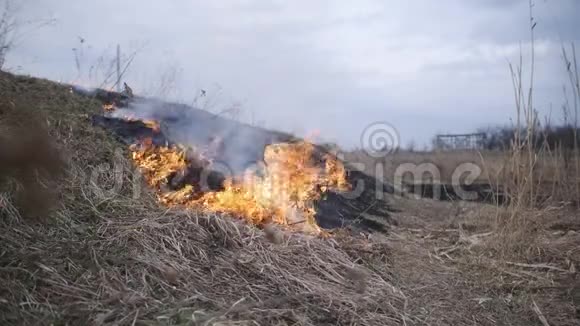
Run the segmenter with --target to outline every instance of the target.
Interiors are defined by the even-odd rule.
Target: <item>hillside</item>
[[[543,317],[552,325],[570,325],[579,322],[580,288],[575,267],[580,262],[578,217],[564,207],[544,214],[537,243],[525,243],[529,256],[502,257],[490,226],[497,213],[489,206],[461,203],[446,203],[390,197],[394,225],[387,233],[350,232],[338,230],[326,237],[286,231],[279,227],[259,228],[231,217],[201,209],[168,208],[159,204],[154,193],[145,188],[135,196],[136,173],[128,147],[111,132],[93,124],[93,115],[102,113],[102,102],[49,81],[0,73],[0,147],[30,139],[19,157],[35,164],[7,163],[10,152],[3,150],[0,171],[0,324],[111,325],[453,325],[541,325]]]

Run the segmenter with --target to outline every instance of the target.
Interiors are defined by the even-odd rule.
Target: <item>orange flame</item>
[[[160,132],[160,126],[158,122],[154,120],[142,120],[142,121],[146,126],[150,128],[155,132]]]
[[[103,110],[106,112],[112,112],[116,110],[116,108],[114,104],[103,104]]]
[[[169,177],[170,175],[186,168],[187,164],[184,152],[178,148],[172,147],[157,147],[153,145],[151,141],[148,139],[142,142],[141,146],[133,145],[130,148],[133,160],[138,164],[141,172],[148,184],[150,186],[156,189],[160,189]]]
[[[316,232],[321,231],[316,224],[314,202],[320,199],[323,193],[331,189],[344,190],[348,189],[344,165],[331,155],[326,155],[317,162],[315,158],[315,146],[307,142],[275,144],[266,147],[264,156],[265,166],[263,171],[249,171],[242,176],[242,180],[226,179],[223,191],[200,193],[199,185],[188,185],[177,191],[168,190],[163,188],[173,174],[187,169],[188,162],[182,149],[175,147],[155,147],[149,142],[131,147],[135,163],[141,170],[148,184],[156,190],[160,201],[167,206],[181,205],[206,209],[211,211],[228,213],[245,219],[252,223],[260,225],[273,222],[285,225],[301,224],[304,230]]]
[[[125,114],[122,118],[128,121],[142,121],[146,126],[150,128],[154,131],[156,132],[160,132],[160,127],[159,123],[155,120],[149,119],[141,119],[137,118],[134,116],[129,114]],[[102,108],[103,108],[104,111],[109,113],[117,110],[117,108],[114,103],[110,103],[108,104],[103,104]]]

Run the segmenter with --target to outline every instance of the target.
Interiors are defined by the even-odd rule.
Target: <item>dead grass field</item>
[[[406,164],[417,166],[424,164],[432,164],[440,174],[440,183],[453,184],[453,173],[461,166],[466,163],[475,164],[480,170],[480,175],[472,182],[504,187],[510,187],[514,181],[513,176],[512,153],[505,151],[448,151],[414,152],[400,151],[390,154],[383,158],[374,158],[368,155],[364,151],[356,150],[345,154],[346,161],[359,164],[368,175],[377,175],[377,166],[382,169],[381,174],[387,182],[394,184],[398,168]],[[540,189],[548,196],[552,197],[557,201],[574,202],[575,192],[573,188],[574,180],[574,157],[564,159],[562,153],[544,152],[538,154],[534,169],[535,173],[535,179]],[[403,182],[414,183],[420,182],[429,183],[434,181],[429,173],[419,176],[414,176],[409,173],[403,175]],[[576,184],[580,184],[580,180],[577,180]]]
[[[390,154],[383,158],[375,158],[371,157],[362,151],[358,150],[346,153],[346,160],[350,162],[360,162],[366,167],[365,172],[369,173],[374,173],[374,169],[377,163],[384,165],[384,175],[388,181],[393,181],[393,177],[397,168],[403,164],[409,163],[417,165],[425,163],[431,163],[438,167],[441,174],[441,181],[451,183],[453,173],[457,167],[464,163],[472,163],[477,165],[481,168],[482,172],[477,180],[481,182],[496,182],[502,178],[503,174],[507,172],[511,153],[499,151],[445,151],[413,152],[401,151]],[[557,154],[545,153],[539,157],[536,169],[543,177],[547,182],[561,179],[564,171],[574,169],[574,160],[572,157],[567,167],[564,161]]]
[[[437,152],[415,152],[399,151],[387,155],[383,158],[373,158],[362,151],[358,150],[346,153],[346,161],[361,163],[365,166],[365,172],[370,173],[375,173],[375,168],[377,164],[381,164],[384,168],[384,176],[389,182],[393,182],[397,168],[404,164],[411,164],[418,165],[426,163],[434,164],[440,172],[440,177],[442,182],[451,183],[453,173],[457,167],[464,163],[472,163],[477,165],[483,169],[482,174],[478,177],[478,181],[487,182],[489,178],[496,178],[501,172],[502,168],[507,160],[507,153],[497,152],[486,152],[480,153],[473,151]]]
[[[88,177],[95,167],[113,164],[117,148],[127,157],[127,150],[104,130],[90,125],[90,115],[100,111],[99,102],[73,94],[65,87],[46,81],[0,73],[0,100],[36,111],[46,124],[59,152],[67,162],[67,176],[50,191],[58,196],[52,211],[46,211],[43,220],[31,220],[12,207],[10,193],[4,191],[0,196],[0,324],[111,325],[570,325],[580,323],[580,286],[576,270],[580,261],[580,224],[577,212],[563,206],[528,214],[541,216],[535,219],[535,229],[509,244],[501,240],[498,222],[507,211],[489,205],[391,198],[396,223],[387,234],[349,234],[339,231],[329,239],[317,238],[270,229],[264,231],[231,218],[199,211],[168,210],[160,207],[149,193],[134,199],[130,188],[109,199],[96,196]],[[101,184],[109,187],[114,175],[103,174]],[[123,168],[128,179],[134,171],[126,159]]]

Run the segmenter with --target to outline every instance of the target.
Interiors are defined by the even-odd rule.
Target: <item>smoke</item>
[[[182,104],[170,103],[155,99],[135,98],[127,108],[121,108],[114,111],[111,116],[119,118],[129,118],[143,120],[154,120],[158,122],[164,135],[172,142],[183,145],[203,154],[212,159],[214,163],[228,170],[223,172],[230,173],[234,175],[241,175],[247,168],[263,161],[264,150],[267,145],[275,143],[292,141],[293,137],[288,134],[271,131],[222,117],[203,110]]]
[[[94,96],[97,92],[97,88],[85,87],[86,86],[76,85],[76,84],[71,86],[72,89],[75,93],[86,96]]]

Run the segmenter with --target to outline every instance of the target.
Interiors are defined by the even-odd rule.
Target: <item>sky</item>
[[[316,135],[320,140],[336,142],[347,148],[360,146],[366,127],[382,123],[392,126],[403,148],[413,141],[418,148],[428,144],[436,133],[462,133],[488,126],[509,124],[515,113],[514,98],[509,63],[517,64],[522,53],[525,76],[530,71],[529,0],[405,0],[366,0],[272,1],[248,0],[227,1],[143,0],[19,0],[18,18],[23,22],[51,18],[54,24],[40,28],[27,28],[8,55],[6,67],[15,72],[88,86],[99,86],[107,73],[118,43],[125,58],[136,52],[124,78],[136,93],[187,103],[265,127],[307,135]],[[564,101],[563,88],[567,80],[561,54],[561,45],[575,42],[580,47],[580,0],[535,0],[533,11],[535,22],[535,108],[554,122],[561,121],[561,107]]]

